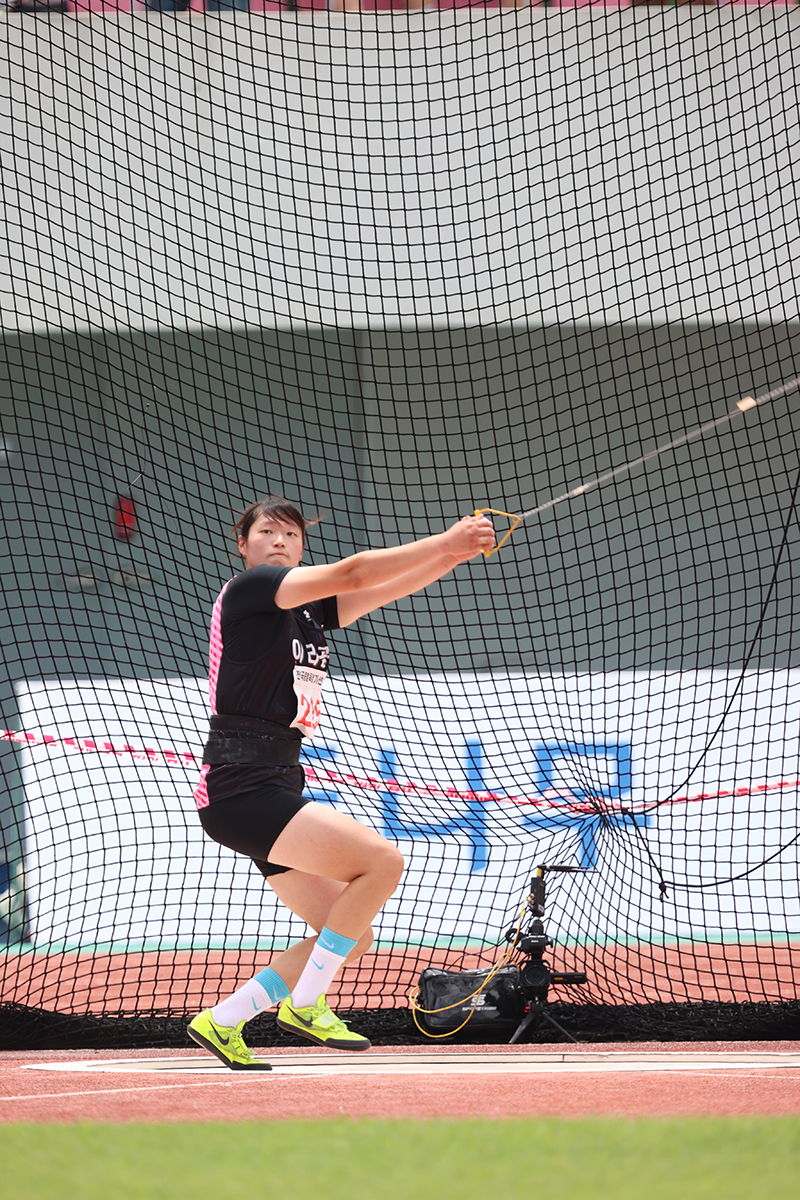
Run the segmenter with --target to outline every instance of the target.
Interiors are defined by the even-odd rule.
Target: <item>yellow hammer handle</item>
[[[486,558],[499,551],[520,523],[521,518],[518,515],[509,513],[491,508],[474,509],[474,515],[479,516],[488,513],[503,516],[509,518],[513,523],[502,538],[493,549],[484,551],[484,554]]]

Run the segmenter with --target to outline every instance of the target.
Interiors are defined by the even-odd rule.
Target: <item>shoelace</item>
[[[327,1004],[321,1007],[314,1006],[318,1015],[315,1019],[316,1023],[325,1028],[333,1030],[338,1026],[344,1029],[347,1028],[345,1024],[330,1008]]]
[[[347,1024],[332,1011],[328,1007],[324,1022],[325,1027],[331,1031],[336,1031],[349,1032]]]

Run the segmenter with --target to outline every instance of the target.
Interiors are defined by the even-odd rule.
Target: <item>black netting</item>
[[[9,287],[2,295],[0,490],[3,511],[0,790],[0,1037],[5,1045],[181,1044],[186,1016],[226,994],[307,929],[281,907],[250,864],[204,838],[191,801],[207,724],[207,638],[212,601],[240,562],[225,534],[246,502],[275,490],[325,518],[310,534],[308,562],[436,533],[478,507],[519,515],[566,496],[522,523],[496,555],[461,566],[441,582],[335,634],[321,733],[304,757],[311,795],[385,832],[406,854],[404,882],[377,919],[375,949],[341,976],[332,995],[377,1041],[417,1039],[406,995],[425,967],[490,965],[501,954],[539,863],[583,869],[547,875],[547,962],[588,982],[552,990],[553,1012],[581,1037],[774,1037],[796,1035],[800,754],[800,615],[796,615],[799,391],[766,395],[799,376],[797,9],[775,7],[491,8],[367,14],[223,5],[178,16],[167,3],[140,11],[8,13],[0,38],[10,76],[11,118],[0,132]],[[584,485],[729,413],[731,419],[585,492]],[[271,1018],[258,1018],[261,1041],[275,1036]]]

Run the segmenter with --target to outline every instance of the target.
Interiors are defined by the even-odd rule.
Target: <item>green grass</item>
[[[14,1124],[0,1127],[0,1197],[4,1200],[224,1200],[452,1200],[624,1200],[795,1200],[800,1193],[800,1118],[705,1118],[648,1120],[600,1119],[423,1120],[336,1120],[221,1124],[102,1125],[86,1123],[63,1125]]]

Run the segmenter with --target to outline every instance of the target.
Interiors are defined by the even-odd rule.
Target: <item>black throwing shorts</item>
[[[291,868],[269,862],[269,855],[277,838],[289,822],[310,800],[299,793],[278,785],[266,785],[260,789],[214,802],[197,811],[206,835],[219,843],[250,858],[265,877],[285,872]]]

